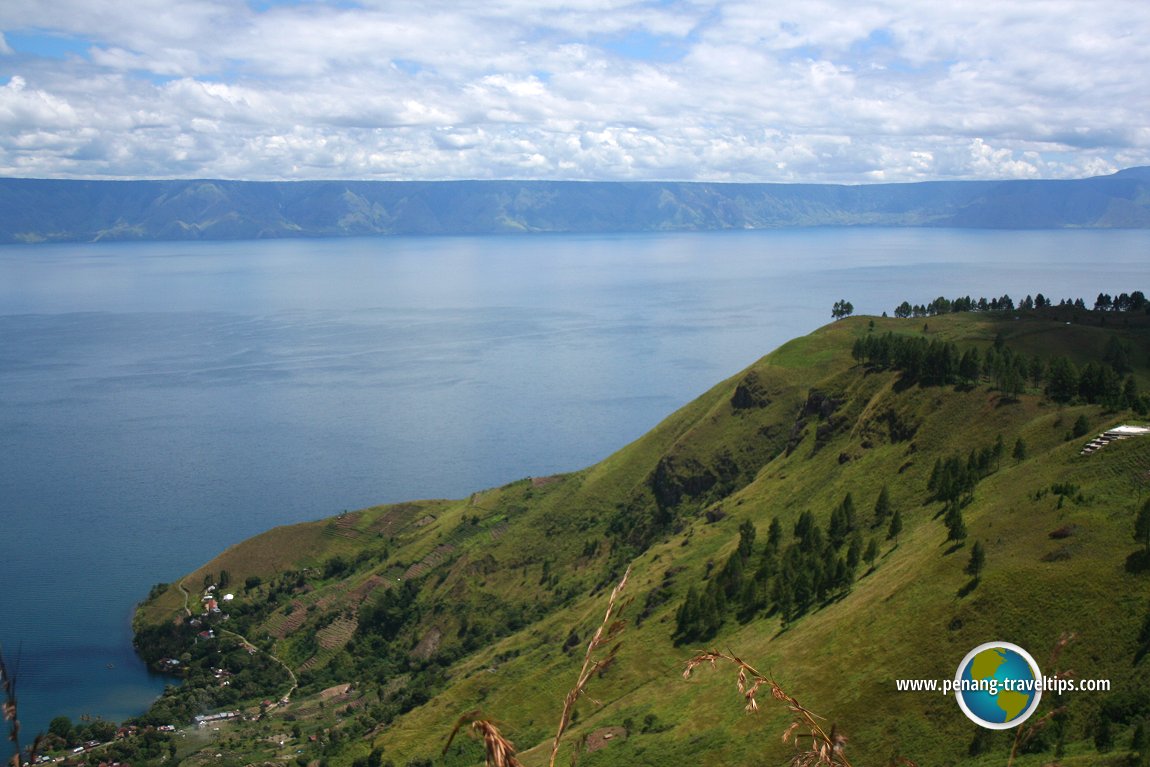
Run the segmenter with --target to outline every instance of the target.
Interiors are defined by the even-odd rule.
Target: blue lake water
[[[679,406],[787,340],[829,321],[832,302],[846,297],[860,314],[888,312],[904,299],[924,303],[937,296],[1043,293],[1054,299],[1150,289],[1150,231],[993,232],[940,230],[818,229],[765,232],[614,236],[544,236],[70,245],[0,247],[0,562],[0,647],[20,664],[20,695],[26,732],[43,729],[53,714],[119,719],[142,711],[164,686],[132,656],[129,624],[132,608],[154,583],[174,580],[229,545],[276,525],[318,518],[373,504],[425,497],[456,497],[523,477],[578,469],[604,457],[646,431]]]

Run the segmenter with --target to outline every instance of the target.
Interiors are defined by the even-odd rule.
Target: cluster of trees
[[[893,311],[896,318],[917,318],[957,312],[1009,312],[1018,309],[1026,311],[1056,306],[1052,300],[1039,293],[1032,298],[1029,294],[1016,305],[1009,295],[988,299],[983,297],[976,300],[968,296],[949,299],[941,296],[925,304],[913,304],[905,300]],[[1124,292],[1116,296],[1100,293],[1093,306],[1095,311],[1133,311],[1150,310],[1150,304],[1142,291],[1134,291],[1128,294]],[[1082,298],[1072,299],[1060,299],[1057,306],[1061,308],[1069,307],[1085,311],[1088,307]]]
[[[1111,337],[1102,362],[1089,362],[1081,368],[1065,357],[1059,356],[1050,360],[1045,376],[1046,381],[1045,394],[1056,402],[1065,403],[1080,401],[1092,404],[1101,404],[1112,410],[1130,408],[1141,414],[1146,414],[1148,407],[1147,399],[1141,394],[1134,378],[1128,374],[1132,369],[1130,362],[1130,347],[1115,337]]]
[[[1135,291],[1130,294],[1124,292],[1115,296],[1103,293],[1099,294],[1093,307],[1095,311],[1115,311],[1119,312],[1130,311],[1139,311],[1150,307],[1145,296],[1142,291]]]
[[[932,500],[944,502],[944,523],[947,529],[947,540],[962,541],[968,536],[961,509],[973,499],[974,490],[978,482],[998,469],[1006,447],[1000,434],[992,446],[972,450],[964,461],[959,454],[936,460],[926,487]],[[1014,457],[1025,456],[1025,446],[1019,441],[1015,446]]]
[[[849,316],[855,311],[852,303],[844,299],[842,299],[833,303],[832,312],[832,317],[837,320]]]
[[[66,716],[57,716],[50,722],[45,744],[49,750],[77,747],[91,741],[112,744],[99,752],[98,760],[103,763],[150,761],[154,762],[173,757],[176,752],[175,742],[168,733],[158,731],[154,728],[146,728],[129,737],[116,739],[118,730],[114,723],[104,720],[74,723]],[[95,763],[96,756],[88,756],[89,763]]]
[[[894,311],[894,316],[898,318],[918,318],[950,313],[978,311],[988,312],[1012,311],[1016,308],[1014,302],[1008,294],[998,298],[986,299],[985,297],[975,300],[968,296],[950,299],[941,296],[924,305],[920,304],[913,305],[904,300]],[[1035,301],[1028,296],[1025,301],[1033,305]],[[1045,298],[1039,293],[1039,299],[1045,302]]]
[[[704,586],[691,586],[677,612],[673,638],[678,644],[712,639],[732,612],[740,622],[748,622],[758,615],[778,613],[784,624],[791,622],[816,605],[825,603],[851,591],[862,563],[872,568],[880,553],[877,532],[886,527],[887,538],[897,538],[902,529],[902,515],[891,507],[888,490],[884,487],[876,500],[868,539],[864,544],[864,528],[850,493],[832,510],[826,528],[819,527],[810,511],[804,512],[794,525],[791,541],[784,546],[782,527],[777,519],[771,520],[765,545],[756,548],[756,529],[748,520],[739,527],[739,545],[716,573],[709,567]]]
[[[50,744],[51,748],[69,748],[77,746],[89,741],[107,742],[114,738],[118,729],[115,723],[100,719],[88,722],[73,723],[68,716],[57,716],[50,722],[47,735],[51,740]]]
[[[934,339],[930,340],[917,336],[896,335],[889,332],[882,335],[868,335],[857,340],[851,349],[854,360],[876,369],[892,369],[901,371],[907,380],[924,385],[975,384],[984,377],[989,379],[993,386],[1009,396],[1016,396],[1023,391],[1029,379],[1037,387],[1046,375],[1046,364],[1038,357],[1029,358],[1013,352],[1004,342],[1001,336],[997,337],[993,346],[981,354],[977,348],[971,347],[960,352],[956,343]]]
[[[878,369],[892,369],[901,371],[906,379],[926,386],[958,383],[961,359],[957,345],[952,342],[888,333],[880,335],[869,334],[856,340],[852,348],[852,356],[856,361]]]
[[[235,637],[221,636],[210,639],[200,639],[184,649],[178,657],[185,676],[185,683],[179,686],[169,686],[159,700],[154,703],[148,712],[133,721],[141,726],[157,726],[189,722],[193,716],[209,711],[232,707],[254,699],[273,696],[289,687],[290,680],[284,668],[266,653],[249,653]],[[226,670],[229,674],[227,686],[221,684],[215,673],[216,668]]]
[[[1067,357],[1057,356],[1047,361],[1038,356],[1029,357],[1015,352],[1006,346],[1001,335],[997,336],[993,345],[981,353],[973,346],[962,351],[952,342],[888,333],[879,335],[869,334],[856,340],[851,350],[854,360],[877,370],[900,370],[906,380],[925,386],[957,384],[972,385],[985,378],[1008,397],[1017,397],[1030,385],[1036,388],[1045,384],[1044,393],[1057,403],[1083,402],[1103,405],[1112,410],[1131,409],[1145,415],[1150,405],[1140,392],[1136,380],[1129,374],[1132,370],[1130,345],[1112,335],[1100,362],[1091,361],[1080,369]]]

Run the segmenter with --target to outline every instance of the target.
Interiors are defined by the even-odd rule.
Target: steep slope
[[[898,753],[924,764],[1002,764],[1013,734],[987,734],[968,721],[948,695],[896,691],[896,679],[947,679],[968,650],[991,639],[1016,642],[1042,662],[1066,631],[1076,633],[1056,664],[1083,679],[1110,679],[1111,692],[1066,694],[1062,714],[1028,745],[1042,764],[1061,740],[1066,764],[1098,764],[1093,742],[1104,721],[1122,744],[1150,711],[1149,674],[1139,652],[1150,574],[1139,571],[1133,521],[1150,488],[1150,437],[1114,443],[1091,455],[1079,454],[1089,435],[1145,412],[1145,396],[1099,404],[1055,401],[1043,392],[1053,373],[1009,385],[1002,360],[1069,358],[1078,368],[1100,369],[1117,339],[1134,365],[1129,385],[1147,390],[1150,316],[1080,313],[1076,325],[1057,308],[1008,315],[956,314],[913,320],[852,318],[789,343],[683,408],[646,436],[587,470],[558,477],[527,479],[456,501],[428,501],[377,508],[271,532],[237,546],[181,581],[194,601],[225,572],[236,593],[227,622],[205,617],[221,634],[187,653],[180,589],[158,590],[137,616],[142,651],[151,661],[185,652],[189,663],[218,663],[240,633],[293,668],[301,688],[268,716],[301,725],[300,758],[349,763],[357,759],[468,765],[482,762],[481,747],[463,740],[437,756],[458,715],[481,707],[522,748],[525,765],[545,764],[561,707],[614,581],[630,566],[628,625],[615,663],[591,684],[560,758],[585,736],[602,747],[579,758],[588,765],[785,763],[794,749],[778,739],[790,720],[785,709],[764,698],[760,715],[746,716],[729,668],[681,679],[684,663],[699,646],[729,649],[775,677],[789,693],[842,728],[854,764],[882,764]],[[867,358],[859,344],[889,334],[954,366],[969,349],[998,361],[969,380],[932,381],[928,362],[911,369]],[[241,702],[197,693],[191,684],[158,707],[157,718]],[[931,474],[950,459],[970,474],[951,504]],[[341,682],[355,685],[337,719],[316,700]],[[897,535],[872,511],[884,486],[903,527]],[[979,578],[964,572],[976,541],[987,555]],[[956,506],[967,535],[948,537],[945,509]],[[263,669],[272,700],[290,685]],[[248,762],[254,752],[237,744],[228,758]],[[858,561],[873,540],[875,562]]]

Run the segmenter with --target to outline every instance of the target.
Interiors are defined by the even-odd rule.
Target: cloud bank
[[[176,0],[7,0],[0,9],[0,175],[73,178],[392,179],[520,179],[862,182],[965,178],[1056,178],[1095,175],[1150,162],[1150,91],[1140,81],[1150,69],[1150,6],[1142,0],[970,0],[878,0],[863,4],[833,0],[648,0],[450,0],[365,0],[361,2]]]

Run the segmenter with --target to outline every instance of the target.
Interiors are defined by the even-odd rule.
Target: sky
[[[1069,178],[1099,175],[1150,162],[1150,1],[1132,0],[422,0],[5,0],[0,5],[0,176],[51,178],[213,178],[263,180],[344,179],[509,179],[857,183],[961,179]]]

